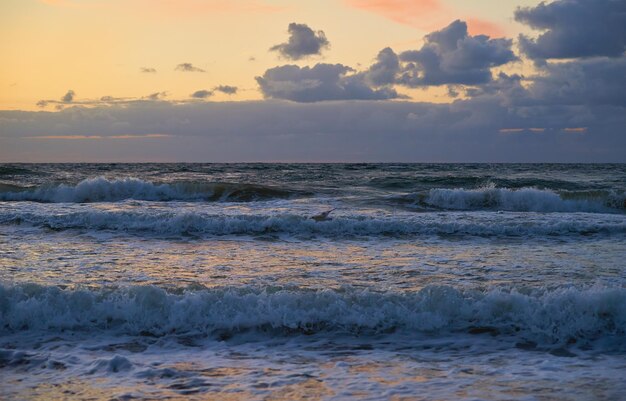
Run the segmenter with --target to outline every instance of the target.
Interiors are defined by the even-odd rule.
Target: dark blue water
[[[125,398],[168,399],[179,397],[230,399],[371,399],[413,397],[431,399],[620,399],[626,395],[622,378],[626,363],[626,165],[489,164],[0,164],[0,371],[5,378],[0,386],[3,396],[14,399],[75,397],[97,399]],[[331,210],[326,218],[311,218]]]

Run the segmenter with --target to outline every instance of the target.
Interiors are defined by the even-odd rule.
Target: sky
[[[258,0],[2,0],[0,10],[0,162],[427,162],[626,162],[626,0],[558,0],[543,2],[531,0],[329,0],[307,1]]]

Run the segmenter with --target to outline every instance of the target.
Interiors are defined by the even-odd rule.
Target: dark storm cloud
[[[238,90],[238,87],[234,86],[226,85],[219,85],[214,88],[214,90],[230,95],[235,94],[236,94]]]
[[[74,100],[75,94],[76,93],[72,90],[68,90],[68,91],[61,99],[62,102],[66,103],[70,103]]]
[[[256,79],[264,96],[268,98],[284,99],[299,102],[314,102],[328,100],[374,100],[393,99],[399,96],[396,91],[391,88],[384,88],[376,89],[367,85],[362,75],[353,73],[354,69],[340,64],[329,64],[319,63],[312,67],[300,67],[293,65],[279,66],[266,70],[263,76]]]
[[[330,45],[323,31],[313,31],[310,27],[305,24],[290,23],[288,27],[289,37],[288,42],[276,45],[270,48],[271,51],[276,51],[286,58],[294,60],[298,60],[308,56],[321,54],[322,50],[327,49]]]
[[[212,91],[204,90],[199,90],[189,95],[193,98],[200,99],[204,99],[209,97],[213,95],[213,93]]]
[[[145,73],[156,73],[157,71],[156,69],[149,67],[141,67],[140,70],[140,72]]]
[[[626,0],[558,0],[547,4],[543,2],[532,8],[519,8],[515,13],[515,19],[536,29],[546,31],[534,39],[521,35],[519,40],[521,50],[532,59],[557,59],[599,56],[618,57],[624,54],[626,47]]]
[[[419,50],[406,51],[400,54],[400,60],[404,62],[400,76],[396,78],[396,82],[410,87],[431,86],[452,84],[475,85],[489,82],[492,77],[490,69],[518,60],[511,49],[512,41],[508,39],[492,39],[484,35],[469,36],[466,22],[457,20],[442,30],[430,33],[425,38],[425,45]]]
[[[206,71],[202,69],[194,66],[193,65],[192,63],[181,63],[176,66],[175,70],[185,72],[204,72]]]

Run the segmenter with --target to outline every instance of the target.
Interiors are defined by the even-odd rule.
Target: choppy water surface
[[[0,383],[0,394],[7,399],[278,399],[464,399],[611,400],[625,398],[626,344],[626,165],[243,164],[0,164]],[[317,222],[310,217],[333,207],[332,220]]]

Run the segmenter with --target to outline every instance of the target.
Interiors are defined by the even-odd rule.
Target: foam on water
[[[299,192],[261,185],[230,183],[198,182],[181,182],[169,184],[157,184],[134,178],[109,179],[102,177],[96,177],[83,180],[75,186],[63,184],[52,186],[45,186],[29,189],[12,186],[0,187],[0,201],[27,201],[61,203],[114,202],[128,199],[154,201],[171,201],[175,200],[196,201],[249,201],[291,197]]]
[[[209,236],[274,234],[335,237],[431,235],[528,236],[592,234],[596,233],[611,234],[626,234],[626,219],[625,215],[579,213],[566,216],[562,215],[519,213],[498,214],[489,212],[406,213],[393,213],[369,215],[336,211],[336,216],[330,221],[317,222],[304,215],[262,209],[248,213],[237,212],[228,214],[196,207],[186,208],[182,206],[178,208],[156,209],[145,208],[124,210],[107,210],[72,208],[58,208],[52,212],[46,209],[30,208],[20,208],[0,210],[0,224],[18,224],[60,230],[80,229],[93,230],[110,230],[141,234],[148,233],[159,235],[188,235]]]
[[[334,290],[305,290],[297,288],[254,287],[191,289],[168,292],[155,286],[135,286],[113,289],[68,289],[30,284],[0,286],[0,329],[4,331],[42,330],[47,332],[70,330],[159,335],[187,333],[209,335],[222,332],[269,331],[275,334],[318,332],[366,334],[398,332],[438,335],[455,332],[482,332],[512,336],[520,340],[532,341],[545,346],[599,343],[608,348],[623,347],[626,339],[626,289],[614,288],[513,290],[496,288],[484,291],[459,289],[445,286],[428,286],[417,292],[376,292],[350,287]]]
[[[620,194],[614,191],[606,193],[593,192],[568,194],[565,196],[548,189],[526,188],[516,189],[489,187],[475,189],[452,189],[440,188],[430,190],[422,202],[427,205],[443,209],[462,210],[475,210],[486,209],[510,211],[557,212],[586,212],[605,213],[617,209],[624,209],[626,204],[626,194]]]

